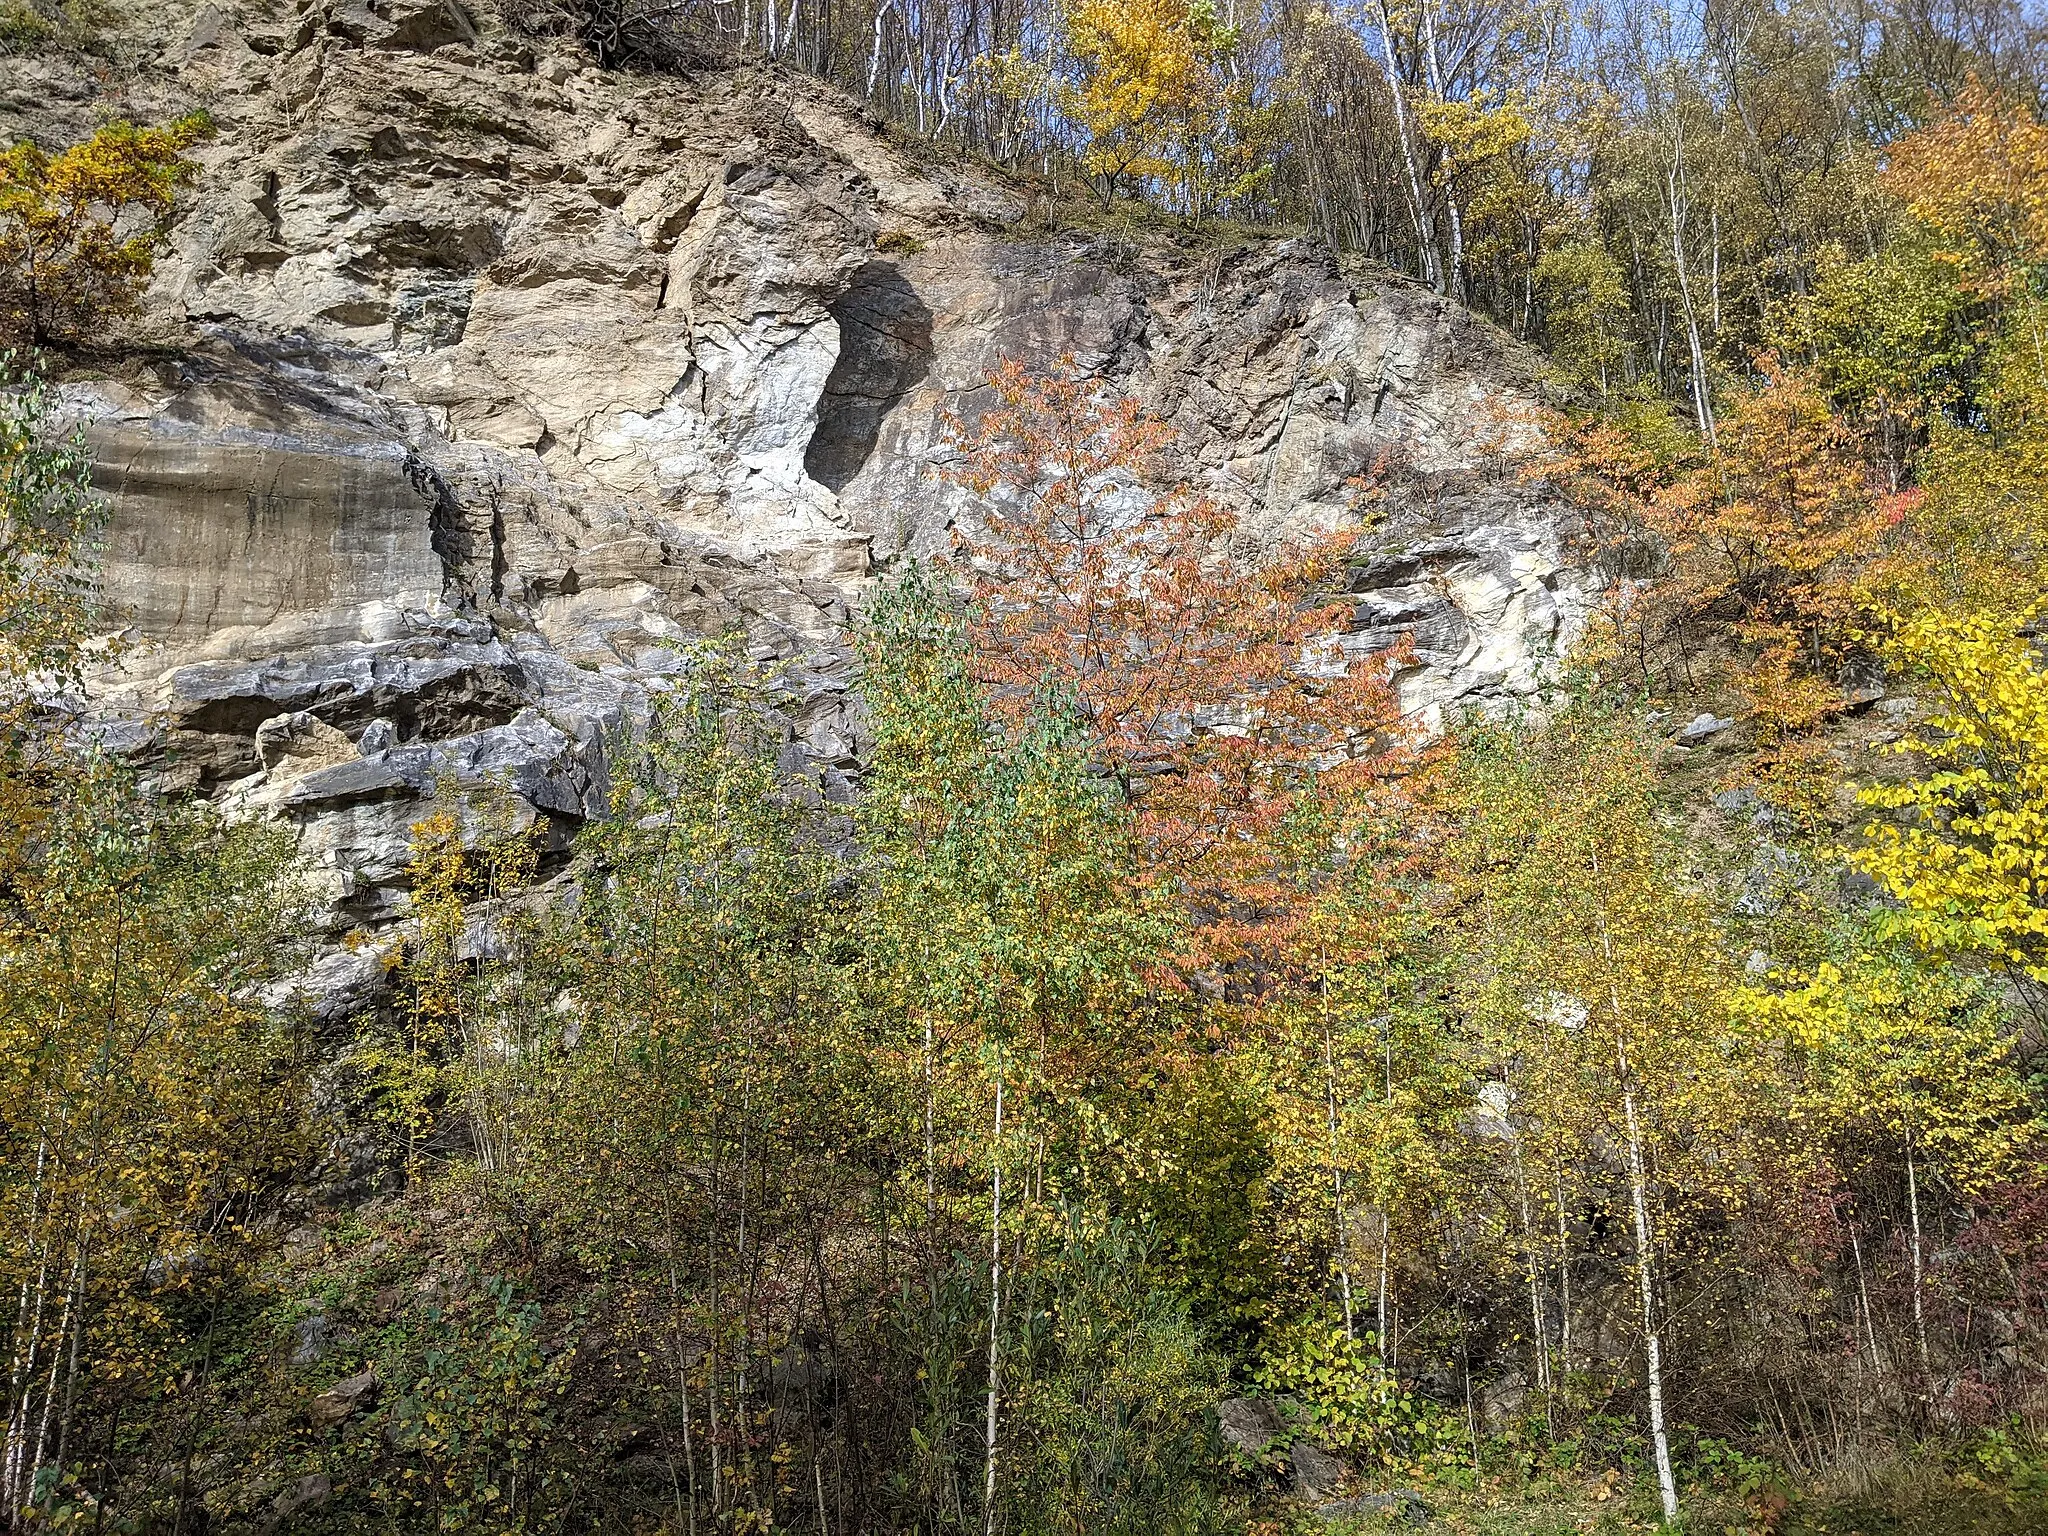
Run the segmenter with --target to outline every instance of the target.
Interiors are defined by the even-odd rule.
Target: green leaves
[[[55,438],[50,419],[56,401],[40,375],[20,368],[13,352],[0,352],[0,725],[9,751],[23,750],[24,711],[36,700],[78,681],[96,612],[96,595],[91,577],[95,540],[105,510],[90,489],[90,459],[80,438]]]
[[[1028,1437],[1017,1512],[1021,1529],[1046,1536],[1143,1536],[1155,1532],[1192,1536],[1220,1529],[1208,1416],[1223,1390],[1223,1362],[1206,1348],[1181,1298],[1152,1279],[1147,1233],[1124,1222],[1099,1220],[1070,1207],[1063,1231],[1049,1234],[1032,1282],[1046,1309],[1018,1411]]]
[[[1397,1380],[1385,1359],[1323,1312],[1301,1319],[1277,1335],[1251,1375],[1264,1392],[1296,1396],[1306,1408],[1307,1420],[1289,1427],[1386,1473],[1427,1474],[1457,1456],[1465,1427],[1441,1405],[1416,1394]]]
[[[370,1460],[369,1495],[388,1520],[453,1532],[492,1532],[499,1536],[557,1529],[572,1480],[562,1462],[561,1402],[571,1382],[575,1345],[548,1349],[541,1339],[541,1310],[500,1276],[485,1276],[479,1302],[452,1312],[439,1307],[429,1310],[414,1358],[404,1363],[418,1372],[385,1410],[369,1420],[352,1449]]]

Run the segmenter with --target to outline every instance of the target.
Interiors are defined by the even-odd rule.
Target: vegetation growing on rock
[[[1571,386],[1543,420],[1496,423],[1480,474],[1569,503],[1598,593],[1583,634],[1517,699],[1414,701],[1429,609],[1395,580],[1353,591],[1370,565],[1423,557],[1368,544],[1404,470],[1386,457],[1316,500],[1323,528],[1257,526],[1296,404],[1348,425],[1356,379],[1297,366],[1248,517],[1217,500],[1168,421],[1073,359],[993,363],[925,466],[971,512],[949,548],[905,549],[827,638],[851,657],[859,742],[843,763],[800,748],[792,721],[825,681],[741,634],[673,636],[596,760],[580,718],[544,719],[506,679],[563,661],[516,631],[501,499],[475,552],[442,469],[366,434],[334,499],[416,531],[448,580],[451,645],[277,666],[308,707],[262,715],[253,770],[209,801],[84,697],[104,671],[88,459],[34,379],[9,385],[0,443],[0,1307],[8,1335],[0,1506],[21,1530],[1219,1532],[1438,1520],[1448,1529],[2032,1530],[2048,1500],[2042,1036],[2048,941],[2041,316],[2047,164],[2015,51],[1987,46],[1976,84],[1811,40],[1802,13],[1704,17],[1698,54],[1630,34],[1618,98],[1536,21],[1433,9],[1241,18],[1164,1],[1036,18],[873,11],[866,89],[934,134],[1097,177],[1096,196],[1345,228],[1550,344]],[[15,153],[20,191],[111,155],[66,311],[87,329],[131,299],[154,244],[117,245],[124,187],[159,221],[184,170],[177,126]],[[522,6],[523,37],[578,31],[613,62],[682,63],[670,7]],[[463,9],[327,5],[307,11],[347,46],[494,47]],[[817,15],[745,11],[738,44],[827,70]],[[700,230],[692,294],[788,279]],[[1796,93],[1818,58],[1877,103],[1852,130]],[[1372,189],[1282,190],[1344,160],[1297,125],[1322,99],[1322,132],[1380,172]],[[621,571],[678,570],[679,530],[621,520]],[[479,421],[540,463],[567,450],[508,407]],[[282,824],[298,826],[342,894],[312,901]],[[572,565],[531,593],[536,629],[582,593]],[[915,308],[878,277],[858,314],[901,327]],[[806,343],[764,299],[760,354]],[[859,226],[884,256],[916,261],[922,237]],[[395,698],[455,725],[359,717]],[[188,722],[249,705],[228,678]],[[405,855],[364,853],[400,817]]]
[[[105,126],[86,141],[51,155],[28,140],[14,144],[0,158],[0,306],[0,327],[39,347],[58,339],[72,340],[133,307],[162,242],[178,188],[192,177],[195,167],[182,153],[210,129],[205,114],[192,114],[160,128],[139,129],[122,121]]]

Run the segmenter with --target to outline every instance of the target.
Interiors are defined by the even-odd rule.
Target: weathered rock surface
[[[1243,1457],[1256,1461],[1267,1453],[1282,1436],[1284,1425],[1278,1409],[1272,1401],[1264,1398],[1239,1396],[1225,1399],[1218,1404],[1218,1430],[1226,1445]]]
[[[339,1423],[361,1408],[373,1403],[378,1395],[379,1381],[372,1368],[346,1379],[314,1398],[308,1408],[308,1416],[315,1425],[323,1427]]]
[[[1434,1516],[1433,1509],[1420,1493],[1411,1489],[1396,1489],[1383,1493],[1369,1493],[1323,1503],[1316,1507],[1316,1515],[1327,1523],[1335,1524],[1375,1518],[1392,1523],[1419,1526],[1426,1525]]]
[[[693,644],[727,631],[793,666],[786,725],[791,747],[841,773],[859,756],[838,629],[877,572],[974,522],[972,498],[940,479],[948,414],[973,415],[997,360],[1073,364],[1136,394],[1180,431],[1182,472],[1239,510],[1250,541],[1356,524],[1351,485],[1378,466],[1389,488],[1351,566],[1352,650],[1414,642],[1402,699],[1418,716],[1527,690],[1583,614],[1585,582],[1568,564],[1558,511],[1509,467],[1532,434],[1529,364],[1494,328],[1389,273],[1346,270],[1308,242],[1119,242],[1024,228],[1021,203],[999,185],[910,163],[818,82],[751,70],[687,78],[605,75],[566,48],[513,35],[481,0],[154,0],[134,6],[124,41],[136,67],[111,77],[44,58],[0,86],[0,133],[63,142],[117,111],[148,119],[204,104],[220,126],[148,299],[149,349],[67,392],[113,509],[105,581],[142,644],[97,689],[165,788],[231,794],[296,826],[345,928],[399,909],[406,832],[438,785],[495,786],[560,842],[605,804],[607,743],[688,665]]]
[[[1333,1455],[1305,1439],[1295,1440],[1289,1449],[1289,1459],[1293,1476],[1293,1490],[1300,1497],[1326,1501],[1339,1491],[1350,1474],[1350,1469]]]

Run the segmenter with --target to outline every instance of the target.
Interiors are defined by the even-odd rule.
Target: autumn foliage
[[[190,181],[196,167],[182,153],[212,130],[204,114],[193,114],[159,128],[137,128],[125,122],[110,123],[87,140],[53,155],[26,139],[0,153],[0,326],[39,344],[77,336],[94,322],[130,309],[146,283],[164,237],[177,191]]]
[[[1938,237],[1962,278],[1986,298],[2006,298],[2021,294],[2027,269],[2048,259],[2048,129],[2027,108],[1973,78],[1949,111],[1893,146],[1885,178],[1887,189],[1904,201],[1910,214]]]
[[[1639,685],[1679,694],[1699,692],[1725,675],[1742,697],[1766,751],[1758,762],[1783,787],[1813,783],[1813,730],[1846,707],[1845,680],[1868,651],[1857,636],[1873,583],[1894,578],[1901,498],[1881,492],[1858,439],[1808,373],[1768,355],[1758,361],[1759,382],[1725,407],[1715,445],[1659,444],[1653,435],[1605,421],[1558,424],[1559,451],[1543,472],[1555,476],[1581,508],[1591,549],[1611,575],[1599,622],[1604,642]]]
[[[1396,654],[1359,654],[1346,638],[1350,607],[1337,596],[1346,548],[1340,540],[1300,541],[1266,555],[1239,547],[1235,516],[1211,497],[1184,485],[1160,484],[1161,456],[1172,440],[1167,426],[1087,377],[1037,379],[1008,362],[989,381],[994,403],[971,427],[956,424],[956,482],[979,495],[982,526],[962,540],[976,600],[974,662],[1000,708],[1015,716],[1043,699],[1074,713],[1101,768],[1131,807],[1147,876],[1202,913],[1213,940],[1228,950],[1293,905],[1283,888],[1283,824],[1313,803],[1355,793],[1400,765],[1411,746],[1391,683]]]
[[[963,529],[949,559],[902,561],[848,621],[859,762],[815,763],[793,747],[826,689],[735,636],[689,642],[604,754],[610,806],[566,846],[517,786],[444,781],[418,818],[390,798],[345,807],[351,829],[412,825],[407,899],[339,944],[289,878],[290,831],[176,800],[81,729],[96,647],[90,464],[33,381],[0,392],[0,1440],[0,1521],[24,1531],[917,1532],[924,1536],[1266,1536],[1421,1488],[1448,1528],[1593,1528],[1663,1514],[1663,1529],[2037,1531],[2047,1489],[2043,1042],[2048,1015],[2048,380],[2037,324],[2048,157],[2033,117],[1985,89],[1899,139],[1861,249],[1831,251],[1766,348],[1718,310],[1795,259],[1839,173],[1704,131],[1724,108],[1678,91],[1593,157],[1602,224],[1557,244],[1578,163],[1545,125],[1569,96],[1549,81],[1500,97],[1444,73],[1444,38],[1495,20],[1391,4],[1364,19],[1391,55],[1382,105],[1413,109],[1377,161],[1354,154],[1452,292],[1524,277],[1521,319],[1559,347],[1579,407],[1519,495],[1483,407],[1454,423],[1472,466],[1359,487],[1377,544],[1446,485],[1484,514],[1474,537],[1411,542],[1414,592],[1457,607],[1474,643],[1599,609],[1557,666],[1494,671],[1422,743],[1400,707],[1409,651],[1360,638],[1350,588],[1362,529],[1260,544],[1228,483],[1176,472],[1198,457],[1108,380],[1001,366],[939,455]],[[1075,154],[1111,187],[1172,185],[1191,211],[1219,159],[1190,126],[1238,112],[1236,30],[1199,4],[1065,8],[1092,116]],[[74,264],[36,268],[25,328],[63,327],[132,299],[168,191],[117,169],[177,146],[108,130],[100,168],[15,152],[13,272],[54,184],[75,189]],[[1322,10],[1287,21],[1340,79],[1313,131],[1357,148],[1351,24]],[[1741,74],[1722,76],[1778,146],[1812,123],[1808,87]],[[1531,563],[1497,521],[1541,528],[1565,504],[1584,520],[1579,558]],[[1826,1507],[1845,1481],[1877,1497],[1893,1474],[1942,1506],[1935,1521]],[[1293,402],[1359,415],[1305,355]],[[1349,1469],[1311,1517],[1300,1484],[1327,1454]],[[1006,69],[1020,112],[1047,107],[1050,73]],[[1672,253],[1631,250],[1646,205]],[[1677,737],[1695,708],[1739,716]]]
[[[1209,194],[1229,191],[1216,185],[1212,159],[1223,145],[1231,97],[1224,69],[1237,37],[1208,0],[1077,0],[1063,11],[1067,42],[1085,71],[1080,84],[1066,92],[1066,106],[1090,136],[1081,164],[1100,178],[1106,204],[1121,184],[1159,180],[1178,188],[1186,209],[1199,215]]]

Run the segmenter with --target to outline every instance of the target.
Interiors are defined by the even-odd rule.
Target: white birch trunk
[[[1931,1383],[1931,1355],[1926,1327],[1924,1307],[1924,1266],[1921,1216],[1917,1188],[1917,1171],[1910,1129],[1905,1137],[1908,1203],[1909,1209],[1913,1315],[1917,1350],[1925,1383]]]
[[[1690,285],[1683,234],[1687,206],[1683,177],[1682,129],[1673,121],[1673,166],[1667,174],[1667,192],[1670,217],[1671,251],[1680,291],[1681,307],[1687,335],[1693,394],[1698,428],[1711,448],[1717,448],[1717,434],[1698,320]]]
[[[1424,198],[1419,170],[1408,125],[1403,89],[1398,75],[1386,0],[1379,0],[1377,13],[1383,49],[1383,72],[1395,115],[1397,134],[1401,148],[1424,279],[1439,291],[1444,291],[1441,264],[1436,250],[1433,224]]]
[[[1445,287],[1451,296],[1463,300],[1465,291],[1462,219],[1455,189],[1450,180],[1451,161],[1446,154],[1444,190],[1450,240],[1448,266],[1445,276]],[[1425,35],[1425,56],[1431,92],[1439,103],[1445,100],[1444,84],[1441,76],[1433,18],[1434,8],[1430,0],[1424,0],[1422,11]]]
[[[1648,1404],[1653,1448],[1665,1524],[1676,1526],[1679,1514],[1674,1474],[1671,1461],[1663,1395],[1661,1339],[1655,1316],[1652,1265],[1653,1246],[1647,1196],[1647,1177],[1633,1088],[1629,1081],[1625,1052],[1620,1061],[1623,1078],[1623,1098],[1627,1131],[1640,1303],[1645,1346]]]
[[[1002,1167],[1001,1142],[1004,1100],[1002,1071],[999,1064],[996,1081],[994,1127],[992,1195],[988,1375],[986,1399],[984,1503],[984,1536],[994,1536],[999,1418],[1000,1224],[1002,1193]]]

